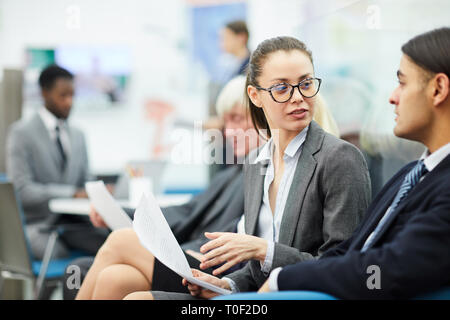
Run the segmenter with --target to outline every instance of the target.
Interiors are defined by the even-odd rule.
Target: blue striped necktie
[[[369,236],[363,246],[360,252],[363,252],[370,248],[376,236],[381,230],[388,219],[392,214],[395,210],[399,204],[406,196],[409,192],[419,181],[422,176],[428,171],[425,166],[425,165],[421,159],[405,177],[402,184],[393,201],[390,207],[386,213],[380,221],[375,229]]]

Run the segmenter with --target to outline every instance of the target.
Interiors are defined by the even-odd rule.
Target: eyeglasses
[[[254,86],[259,90],[268,91],[274,101],[280,103],[284,103],[290,100],[294,92],[294,89],[297,88],[302,96],[306,98],[311,98],[315,96],[319,91],[322,80],[318,78],[308,78],[303,80],[296,85],[292,85],[288,83],[280,83],[272,86],[268,88],[263,88],[258,86]]]

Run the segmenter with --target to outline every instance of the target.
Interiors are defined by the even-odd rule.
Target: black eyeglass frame
[[[288,101],[292,98],[293,94],[295,88],[297,88],[299,92],[303,97],[307,98],[311,98],[315,96],[319,92],[322,80],[321,78],[306,78],[298,83],[297,85],[292,85],[288,83],[284,82],[276,84],[268,88],[264,88],[259,86],[255,86],[256,89],[261,90],[268,91],[270,94],[273,100],[278,103],[284,103]],[[284,84],[292,87],[291,91],[290,92],[289,98],[284,101],[277,101],[274,97],[272,93],[272,89],[275,87]],[[318,80],[319,82],[319,86],[318,84],[317,90],[314,95],[308,96],[304,95],[301,90],[300,87],[301,84],[309,80]]]

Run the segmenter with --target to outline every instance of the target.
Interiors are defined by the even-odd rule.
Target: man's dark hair
[[[72,80],[73,78],[73,74],[69,72],[69,71],[54,64],[47,66],[41,73],[39,77],[39,84],[42,90],[43,89],[48,90],[52,88],[54,84],[57,79],[62,78]]]
[[[444,28],[435,29],[417,36],[410,40],[402,46],[402,52],[414,61],[419,66],[427,72],[433,74],[440,73],[444,73],[450,78],[450,27],[442,27]]]
[[[249,36],[249,32],[245,21],[241,20],[236,20],[234,21],[228,22],[225,26],[226,28],[231,30],[233,33],[238,34],[245,34],[248,40]]]

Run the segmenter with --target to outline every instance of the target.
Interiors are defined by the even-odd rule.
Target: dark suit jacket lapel
[[[439,174],[440,167],[445,166],[446,162],[450,161],[450,156],[448,156],[442,160],[440,164],[433,170],[425,176],[421,182],[412,189],[406,197],[406,198],[402,200],[392,214],[391,214],[375,237],[373,241],[374,244],[380,239],[389,228],[392,223],[395,219],[402,211],[407,204],[409,200],[417,193],[421,192],[422,189],[425,188],[429,181],[433,181],[433,176]],[[395,196],[402,183],[404,178],[407,175],[404,175],[398,185],[396,189],[393,189],[393,195]],[[388,202],[388,206],[390,206],[393,200],[393,196],[391,202]],[[376,225],[370,230],[372,231],[375,229]],[[386,211],[387,206],[385,211],[383,211],[383,216]]]
[[[313,176],[317,163],[313,155],[320,150],[324,136],[324,131],[313,121],[311,124],[298,161],[284,210],[280,228],[279,242],[283,244],[290,245],[292,243],[300,215],[302,206],[310,181]]]
[[[381,219],[384,215],[391,204],[392,203],[396,193],[401,185],[401,181],[396,181],[390,188],[386,190],[387,194],[386,194],[381,198],[378,201],[380,205],[372,210],[376,210],[376,213],[371,214],[371,215],[366,222],[364,222],[365,226],[361,230],[358,236],[356,241],[354,241],[350,247],[354,249],[356,248],[361,249],[366,240],[376,227]],[[404,175],[403,175],[401,180],[403,180]]]

